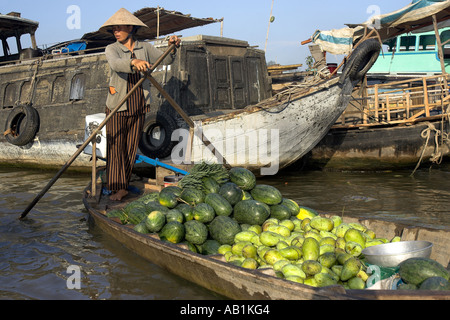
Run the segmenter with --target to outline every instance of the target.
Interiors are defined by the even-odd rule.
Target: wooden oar
[[[146,79],[144,76],[129,92],[118,105],[92,133],[90,137],[79,147],[77,151],[58,172],[44,188],[29,205],[21,215],[19,219],[24,219],[31,210],[48,191],[61,176],[70,166],[89,144],[92,140],[96,138],[98,134],[102,129],[108,122],[114,114],[116,114],[123,105],[128,99]],[[156,68],[167,56],[171,51],[175,49],[175,44],[171,44],[167,50],[161,56],[152,66],[147,73],[152,73]]]

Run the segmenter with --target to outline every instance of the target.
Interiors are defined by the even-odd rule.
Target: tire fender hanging
[[[147,118],[144,125],[143,132],[139,145],[141,152],[146,156],[153,158],[160,158],[160,159],[168,157],[171,153],[176,143],[177,142],[172,141],[172,133],[179,128],[174,118],[168,114],[160,112],[155,116]]]
[[[360,44],[353,52],[345,64],[340,80],[341,84],[345,82],[346,78],[348,78],[353,82],[358,82],[362,80],[367,73],[372,67],[378,58],[380,53],[381,47],[379,40],[375,39],[369,39]]]
[[[33,141],[39,129],[39,115],[36,109],[31,106],[27,105],[20,105],[13,108],[7,118],[4,135],[7,141],[12,144],[18,146],[24,146]]]

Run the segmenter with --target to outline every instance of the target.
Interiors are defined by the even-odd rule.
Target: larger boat
[[[450,58],[449,53],[450,30],[444,11],[437,15],[435,6],[444,7],[449,5],[448,1],[440,1],[431,5],[422,1],[414,1],[411,5],[397,12],[372,18],[368,23],[376,24],[381,22],[380,37],[384,42],[383,50],[374,65],[367,73],[366,81],[354,91],[352,102],[323,140],[302,160],[310,166],[328,170],[380,170],[400,168],[417,168],[423,164],[440,164],[450,153],[449,126],[448,75]],[[417,20],[407,25],[405,21],[413,12]],[[434,20],[432,15],[427,18],[425,12],[435,12]],[[353,32],[358,33],[358,26],[354,26]],[[401,25],[395,25],[398,20]]]
[[[139,150],[149,157],[163,159],[170,156],[170,162],[193,163],[206,160],[219,161],[226,159],[230,165],[253,169],[268,168],[268,174],[275,174],[280,169],[298,160],[309,151],[320,141],[344,110],[349,101],[351,92],[361,78],[358,68],[369,69],[375,60],[370,58],[377,53],[380,47],[374,39],[362,38],[360,47],[355,54],[360,59],[345,66],[350,71],[342,77],[319,78],[307,87],[296,88],[273,97],[264,52],[251,46],[245,41],[209,36],[197,36],[183,39],[175,61],[171,66],[162,66],[152,75],[173,99],[197,125],[191,129],[154,86],[152,96],[152,112],[148,116]],[[87,34],[79,41],[52,48],[52,53],[26,60],[10,61],[14,57],[7,56],[8,63],[0,67],[1,78],[0,121],[6,124],[4,136],[0,138],[0,161],[4,162],[54,166],[63,165],[85,138],[86,116],[104,113],[108,84],[109,68],[103,52],[104,45],[114,40],[98,32]],[[193,25],[192,17],[148,8],[139,11],[134,14],[151,27],[156,15],[166,14],[166,28],[161,24],[160,35],[174,31],[172,21],[178,18],[178,30]],[[82,155],[73,163],[73,167],[90,165],[90,155]],[[222,159],[217,159],[208,152],[212,149],[203,144],[204,137],[210,141],[214,149],[220,151]],[[178,129],[186,129],[183,138],[173,141],[173,133]],[[197,19],[195,25],[201,25],[217,21],[211,19]],[[153,40],[157,34],[151,33],[142,35],[142,40]],[[164,51],[166,43],[154,43]],[[74,51],[70,48],[81,44],[81,50]],[[4,22],[11,16],[2,16]],[[368,51],[367,42],[373,43]]]

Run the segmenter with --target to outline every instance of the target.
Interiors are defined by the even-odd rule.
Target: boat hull
[[[106,217],[106,209],[113,210],[115,205],[109,205],[107,200],[89,198],[90,186],[85,191],[83,200],[93,226],[108,234],[130,250],[173,274],[207,289],[223,297],[238,300],[345,300],[365,299],[376,300],[444,299],[450,299],[449,295],[445,292],[439,291],[404,291],[382,290],[346,290],[341,286],[331,286],[323,288],[317,288],[289,281],[276,277],[272,270],[249,270],[226,263],[222,255],[206,256],[191,252],[185,245],[177,245],[161,241],[157,235],[144,235],[135,231],[129,226],[125,226]],[[408,227],[387,222],[369,219],[362,220],[349,218],[345,222],[359,222],[372,230],[378,235],[389,238],[399,235],[405,240],[427,240],[434,243],[433,252],[431,258],[448,267],[450,247],[447,240],[450,234],[448,229],[437,230]]]
[[[345,109],[349,101],[352,87],[350,81],[344,85],[338,83],[337,78],[328,82],[327,86],[312,93],[267,108],[263,107],[255,107],[250,110],[220,117],[204,120],[200,123],[198,128],[219,152],[222,157],[232,166],[244,167],[252,170],[261,169],[261,175],[267,175],[276,174],[279,170],[292,164],[309,152],[326,134]],[[189,161],[196,163],[206,160],[219,162],[223,160],[214,156],[210,149],[205,146],[197,133],[194,137]]]
[[[365,128],[331,129],[322,141],[312,150],[307,159],[307,164],[315,168],[339,170],[385,170],[415,167],[419,163],[429,163],[432,158],[441,156],[446,157],[450,152],[450,143],[440,143],[441,136],[437,136],[435,129],[441,131],[448,132],[448,123],[443,124],[441,120],[417,123],[409,125]]]

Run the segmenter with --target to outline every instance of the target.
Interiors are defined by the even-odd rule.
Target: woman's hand
[[[176,36],[177,35],[172,35],[169,39],[169,44],[175,44],[176,47],[179,47],[181,42],[181,39]]]
[[[147,61],[143,60],[135,59],[134,58],[131,62],[132,67],[136,70],[140,72],[144,72],[151,68],[152,65]]]

